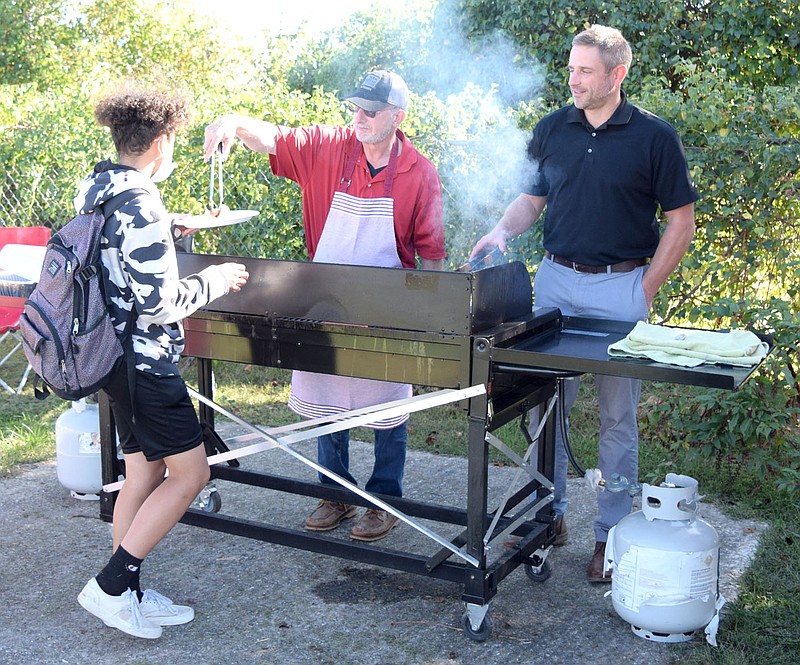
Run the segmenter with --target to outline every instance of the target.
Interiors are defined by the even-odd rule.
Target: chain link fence
[[[196,251],[224,255],[295,259],[305,259],[305,252],[299,196],[287,190],[295,185],[275,178],[263,170],[249,171],[226,178],[224,185],[226,205],[232,209],[258,209],[259,214],[247,223],[197,231],[194,244]],[[8,227],[46,226],[56,232],[75,215],[73,200],[80,181],[87,173],[52,167],[45,169],[17,168],[6,168],[0,183],[0,225]],[[199,172],[192,165],[179,167],[161,190],[167,209],[171,212],[200,214],[208,201],[209,192],[208,171]]]
[[[71,217],[71,201],[76,186],[73,182],[71,190],[67,189],[60,173],[55,169],[49,171],[19,172],[6,169],[3,178],[0,194],[0,225],[10,227],[21,227],[43,225],[56,230]]]

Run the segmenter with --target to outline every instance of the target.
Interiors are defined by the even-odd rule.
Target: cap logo
[[[369,73],[365,78],[361,85],[362,88],[370,89],[371,90],[375,88],[381,80],[381,77],[373,73]]]

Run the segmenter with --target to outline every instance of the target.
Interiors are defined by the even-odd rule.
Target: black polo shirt
[[[560,109],[542,118],[535,127],[527,152],[538,168],[527,194],[547,197],[544,224],[543,245],[550,252],[576,262],[591,265],[605,265],[636,258],[653,257],[659,241],[658,207],[667,212],[698,200],[699,196],[691,179],[680,139],[674,129],[660,118],[628,102],[623,91],[621,104],[604,126],[593,128],[587,121],[583,111],[572,105]]]

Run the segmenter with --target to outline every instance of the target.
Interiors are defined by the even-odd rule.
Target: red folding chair
[[[22,338],[19,332],[19,321],[26,298],[35,284],[30,278],[26,279],[0,267],[0,349],[11,344],[11,348],[0,361],[0,369],[9,363],[22,346]],[[45,246],[51,237],[51,229],[44,226],[34,226],[32,227],[0,227],[0,252],[8,245],[20,245]],[[26,366],[16,389],[0,377],[0,386],[12,394],[20,394],[32,368],[26,360]],[[7,252],[13,249],[8,247]]]

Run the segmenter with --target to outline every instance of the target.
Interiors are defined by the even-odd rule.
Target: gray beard
[[[382,142],[386,140],[394,132],[394,128],[390,125],[385,131],[378,134],[369,134],[359,139],[362,143],[371,144],[377,144]]]

